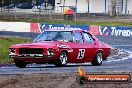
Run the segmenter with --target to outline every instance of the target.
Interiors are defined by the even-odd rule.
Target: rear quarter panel
[[[102,42],[99,40],[93,35],[91,36],[95,39],[96,45],[97,52],[96,50],[97,53],[98,50],[102,50],[103,52],[103,58],[104,60],[107,59],[107,58],[110,54],[110,49],[111,49],[110,45],[104,42]]]
[[[100,46],[100,47],[103,51],[103,58],[104,60],[107,59],[107,58],[110,54],[110,49],[111,49],[109,45],[103,42],[99,42],[101,43]]]

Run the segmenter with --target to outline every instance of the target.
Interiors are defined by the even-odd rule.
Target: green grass
[[[55,20],[49,21],[51,20],[45,20],[44,22],[58,24],[59,23],[63,24],[61,23],[66,24],[72,24],[85,25],[92,25],[105,26],[132,26],[132,22],[94,22],[90,21],[92,22],[88,21],[75,21],[77,22],[73,21],[69,21],[59,20]]]
[[[3,36],[4,37],[0,37],[0,63],[11,62],[13,61],[13,59],[9,57],[8,47],[11,45],[20,43],[31,42],[31,39],[23,38],[17,37]]]
[[[113,21],[105,22],[106,21],[102,22],[90,21],[74,21],[60,20],[54,20],[44,19],[30,18],[0,18],[0,21],[4,21],[11,22],[15,21],[16,23],[16,21],[19,22],[40,22],[38,23],[43,22],[57,24],[72,24],[87,25],[91,25],[106,26],[132,26],[132,22],[111,22]]]

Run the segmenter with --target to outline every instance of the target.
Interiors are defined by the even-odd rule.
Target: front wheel
[[[58,59],[54,64],[54,65],[58,67],[62,66],[66,66],[68,58],[68,56],[66,52],[62,51],[60,54],[59,58]]]
[[[18,60],[14,60],[15,65],[20,68],[25,68],[27,64],[25,61]]]
[[[97,52],[95,57],[92,62],[91,62],[93,66],[98,66],[102,64],[102,59],[103,61],[102,56],[102,52]]]

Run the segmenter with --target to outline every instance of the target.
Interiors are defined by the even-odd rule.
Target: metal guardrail
[[[32,9],[20,9],[16,8],[12,9],[6,9],[3,7],[4,8],[0,8],[0,17],[8,17],[23,18],[35,18],[42,19],[40,18],[47,19],[51,19],[49,20],[54,19],[64,20],[63,10],[62,12],[60,11],[61,7],[56,7],[53,9],[36,9],[38,8]],[[119,21],[128,22],[132,22],[132,17],[131,15],[127,15],[127,16],[126,18],[123,14],[123,16],[119,16],[118,19],[118,20],[117,19],[116,15],[115,17],[112,17],[108,15],[104,15],[103,17],[102,13],[100,17],[100,14],[92,13],[94,14],[90,13],[91,14],[85,13],[76,13],[76,19],[79,20],[86,20],[95,21]],[[100,19],[101,17],[101,20]]]
[[[3,9],[3,12],[12,12],[12,13],[16,11],[15,9]]]

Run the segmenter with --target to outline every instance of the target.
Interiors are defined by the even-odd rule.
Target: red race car
[[[81,30],[47,30],[40,34],[33,40],[33,43],[23,44],[19,44],[13,45],[9,47],[9,56],[14,59],[15,64],[17,67],[24,68],[29,63],[34,63],[41,64],[46,63],[53,64],[56,66],[66,66],[67,63],[78,63],[91,62],[93,66],[97,66],[102,64],[102,60],[104,59],[104,60],[110,55],[110,51],[111,49],[109,45],[100,41],[94,36],[92,35],[88,32]]]

